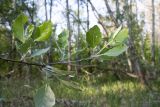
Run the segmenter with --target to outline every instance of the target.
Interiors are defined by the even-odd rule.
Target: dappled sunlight
[[[74,87],[67,87],[63,84],[60,83],[56,81],[50,81],[50,84],[53,91],[55,95],[56,99],[61,99],[65,101],[74,101],[85,102],[91,104],[97,104],[95,105],[100,106],[103,104],[107,105],[107,107],[116,107],[121,105],[121,107],[128,107],[129,105],[133,105],[135,106],[145,104],[149,102],[150,106],[153,102],[154,104],[154,100],[157,101],[159,94],[148,91],[147,91],[145,87],[139,83],[138,82],[126,81],[106,82],[102,84],[98,85],[99,84],[95,85],[96,84],[92,85],[93,81],[90,81],[91,83],[87,85],[87,84],[84,85],[83,83],[79,84],[82,90],[81,91],[73,88]],[[31,92],[29,96],[33,96],[31,95],[34,94],[35,90],[32,89],[40,84],[42,84],[37,81],[39,80],[34,80],[34,84],[30,84],[30,86],[33,88],[26,88],[26,87],[22,81],[15,80],[11,80],[9,84],[4,87],[3,88],[3,94],[4,98],[11,98],[11,99],[18,95],[21,96],[28,96],[28,94],[26,94],[30,91]],[[16,88],[14,87],[19,87],[19,93],[14,93],[16,92]],[[13,85],[16,84],[15,86]],[[26,90],[25,92],[23,91]],[[17,99],[19,98],[18,96]]]
[[[82,91],[83,94],[87,96],[91,96],[93,97],[99,95],[106,95],[108,93],[118,94],[122,93],[127,95],[131,95],[133,94],[134,96],[134,93],[143,92],[141,91],[146,91],[145,87],[139,83],[135,83],[130,81],[128,82],[129,81],[125,82],[121,82],[117,81],[119,82],[109,82],[105,84],[95,87],[96,86],[83,86]]]
[[[111,83],[104,84],[101,88],[101,89],[104,94],[108,92],[112,92],[111,91],[114,93],[130,92],[132,92],[133,93],[138,90],[141,91],[145,90],[144,86],[139,83],[127,82],[118,82],[120,81]]]
[[[82,93],[86,96],[88,96],[93,97],[98,95],[99,94],[99,90],[93,87],[90,86],[86,87],[88,86],[82,88]]]

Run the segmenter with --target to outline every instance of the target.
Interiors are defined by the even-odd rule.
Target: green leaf
[[[29,36],[30,38],[34,30],[34,26],[35,25],[31,24],[27,26],[26,30],[25,35],[28,39]]]
[[[113,60],[113,57],[108,56],[104,55],[100,55],[99,57],[100,61],[108,61]]]
[[[57,76],[64,76],[75,75],[75,72],[73,71],[68,72],[64,70],[58,69],[60,68],[52,67],[54,72],[54,75]]]
[[[35,41],[44,41],[48,40],[52,33],[52,22],[51,21],[47,21],[43,23],[39,26],[37,28],[34,35],[33,35],[35,38],[36,36]]]
[[[24,35],[24,24],[28,21],[28,17],[22,13],[13,21],[13,27],[12,25],[13,29],[13,33],[15,37],[19,40],[24,43],[25,40]]]
[[[23,52],[21,53],[26,53],[31,47],[32,46],[34,45],[34,42],[32,38],[27,38],[29,39],[25,40],[25,42],[20,45],[17,44],[17,47],[18,51]]]
[[[128,29],[127,28],[123,28],[117,35],[114,40],[115,42],[120,43],[124,42],[128,37]]]
[[[35,30],[31,36],[34,40],[40,36],[40,31],[39,26],[34,28],[36,29]]]
[[[75,50],[71,55],[71,56],[73,59],[76,58],[76,55],[82,55],[83,54],[84,56],[84,53],[88,53],[89,49],[88,51],[88,48],[83,48],[85,49]]]
[[[70,82],[63,80],[61,80],[62,83],[70,88],[76,89],[81,91],[81,89],[78,83],[71,81]]]
[[[62,31],[58,36],[58,41],[57,41],[60,47],[61,48],[65,48],[67,46],[68,40],[68,31],[66,30]]]
[[[4,53],[8,51],[9,51],[10,47],[10,40],[6,35],[0,34],[0,42],[1,40],[0,45],[0,53],[3,53],[4,51]]]
[[[106,52],[102,54],[98,55],[99,56],[105,55],[108,56],[118,56],[127,50],[128,47],[124,44],[120,44],[122,45],[119,45],[110,49]]]
[[[95,45],[98,45],[101,41],[102,37],[99,27],[96,25],[94,26],[90,29],[89,30],[86,35],[86,40],[89,46],[89,47],[93,48],[97,46]]]
[[[45,75],[45,77],[49,77],[54,76],[58,77],[58,78],[63,76],[67,76],[71,75],[69,76],[73,75],[71,76],[75,75],[75,72],[74,71],[66,72],[68,71],[58,69],[58,68],[47,65],[48,66],[46,66],[43,68],[42,69],[43,73],[42,71],[43,75]]]
[[[34,97],[35,107],[53,107],[55,104],[55,96],[50,86],[46,84],[47,85],[43,86],[39,89],[38,90],[36,93],[36,95]]]
[[[33,57],[41,55],[47,52],[48,50],[49,52],[50,47],[43,49],[39,49],[33,52],[33,54],[31,54],[31,57]]]
[[[108,44],[113,46],[121,44],[128,38],[128,29],[126,28],[124,28],[117,33],[115,34],[117,35],[113,36],[115,37],[109,40],[110,44]]]
[[[110,39],[113,40],[115,38],[122,28],[122,26],[121,26],[112,34]]]

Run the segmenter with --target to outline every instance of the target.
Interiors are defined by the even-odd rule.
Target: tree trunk
[[[45,12],[46,20],[48,20],[47,7],[47,1],[45,0]]]
[[[77,53],[79,49],[80,51],[80,14],[79,16],[80,10],[80,2],[81,1],[77,0],[77,8],[78,6],[77,11],[78,11],[77,18],[78,18],[77,23],[77,32],[78,30],[77,37]],[[77,73],[81,72],[80,71],[80,67],[78,66],[76,66]],[[80,59],[79,54],[79,52],[76,56],[76,60],[79,60]],[[77,65],[80,65],[80,62],[77,61]]]
[[[108,0],[104,0],[105,4],[109,14],[111,19],[114,23],[117,28],[119,25],[116,20],[116,18],[115,18],[111,9],[108,3]]]
[[[86,5],[87,9],[87,32],[89,29],[89,11],[88,0],[87,1]]]
[[[15,43],[15,39],[13,35],[11,35],[11,51],[9,53],[8,58],[12,59],[15,58],[16,58],[16,50]],[[10,72],[14,71],[15,64],[13,63],[11,63],[8,68],[8,72],[10,73]],[[15,12],[16,10],[16,4],[17,6],[16,0],[13,0],[13,4],[12,5]],[[10,23],[9,23],[10,25],[12,24]]]
[[[133,40],[134,42],[132,31],[131,33],[132,29],[132,21],[133,19],[131,15],[132,15],[132,7],[131,6],[133,5],[130,5],[129,7],[128,0],[126,0],[125,2],[126,4],[127,9],[126,7],[126,9],[127,13],[126,11],[127,16],[126,14],[127,18],[127,25],[129,29],[129,40],[128,38],[129,50],[128,48],[129,55],[131,58],[131,62],[133,67],[133,71],[137,73],[138,76],[140,81],[142,84],[146,84],[146,82],[144,74],[141,70],[138,58],[137,59],[136,50],[134,44]],[[130,3],[132,4],[132,2]]]
[[[152,31],[151,44],[151,60],[153,66],[155,63],[155,11],[154,0],[152,0]]]
[[[50,0],[50,21],[52,17],[52,6],[53,2],[54,1]]]
[[[88,1],[90,0],[87,0],[86,4],[87,14],[87,32],[89,29],[89,8],[88,4],[89,2]],[[93,64],[91,62],[91,60],[92,59],[88,60],[89,65]],[[89,72],[92,72],[93,70],[91,66],[89,69]],[[88,56],[91,56],[91,51],[89,50]]]
[[[34,15],[35,9],[34,11],[35,7],[35,1],[33,0],[32,5],[33,10],[32,11],[32,17],[31,18],[33,24],[34,22]]]
[[[50,38],[49,43],[50,49],[48,53],[48,62],[51,63],[53,62],[52,54],[53,50],[53,45],[52,47],[53,43],[52,44],[53,40],[53,37],[55,34],[56,25],[55,27],[54,25],[54,29]],[[50,0],[50,16],[49,20],[51,21],[52,15],[52,7],[53,3],[52,0]]]
[[[88,3],[90,3],[92,9],[96,18],[97,18],[98,22],[103,28],[107,36],[108,36],[108,32],[105,25],[104,24],[101,19],[102,17],[98,12],[90,0],[88,0]]]
[[[66,16],[67,18],[67,27],[69,35],[68,40],[68,66],[67,67],[69,72],[71,69],[71,34],[72,36],[71,31],[70,20],[69,16],[70,12],[69,7],[69,2],[70,1],[66,0],[66,6],[67,12]]]
[[[160,40],[160,36],[157,35],[157,40],[158,52],[158,63],[160,63],[160,42],[159,44]],[[160,3],[159,5],[159,22],[160,20]],[[160,27],[160,22],[159,25]]]
[[[118,22],[120,13],[119,6],[119,0],[116,0],[116,22],[118,23],[120,22]]]

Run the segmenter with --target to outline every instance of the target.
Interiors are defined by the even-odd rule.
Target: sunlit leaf
[[[49,51],[50,48],[49,47],[44,49],[39,49],[33,52],[33,54],[31,54],[31,57],[33,57],[41,55]]]
[[[62,31],[58,36],[58,41],[57,41],[59,46],[61,47],[59,48],[65,48],[67,46],[68,38],[68,31],[66,30]]]
[[[48,40],[52,33],[52,24],[51,21],[47,21],[41,24],[41,25],[36,28],[35,34],[33,36],[35,38],[35,41],[45,41]],[[36,37],[36,38],[35,37]]]
[[[31,24],[27,26],[26,30],[25,35],[28,39],[29,36],[30,38],[34,30],[34,26],[35,25]]]
[[[116,30],[112,35],[111,34],[110,40],[114,39],[120,31],[122,28],[122,26],[121,26],[117,29]]]
[[[114,34],[117,34],[113,36],[115,37],[113,39],[112,37],[109,41],[109,45],[115,46],[116,45],[122,44],[126,39],[127,41],[128,35],[128,29],[127,28],[123,28],[123,29],[119,31],[119,28],[118,30],[119,32]]]
[[[28,21],[28,17],[22,13],[13,21],[13,27],[12,25],[13,29],[13,33],[16,38],[20,41],[24,43],[25,40],[24,35],[24,24]]]
[[[99,27],[96,25],[94,26],[90,29],[89,30],[86,35],[86,40],[89,46],[89,47],[93,48],[97,46],[101,41],[102,37]]]
[[[110,49],[106,52],[102,54],[98,55],[100,56],[102,55],[105,56],[103,55],[110,56],[118,56],[127,50],[128,47],[124,44],[120,44],[122,45],[119,45]]]
[[[36,95],[34,97],[35,107],[53,107],[55,104],[55,96],[50,86],[46,84],[47,85],[43,86],[39,89],[38,90],[36,93]]]
[[[114,42],[121,43],[127,39],[128,37],[128,29],[127,28],[123,28],[117,35],[114,40],[116,41]]]

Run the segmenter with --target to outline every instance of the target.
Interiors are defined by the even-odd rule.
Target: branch
[[[114,16],[112,11],[108,3],[108,0],[104,0],[106,7],[110,16],[116,27],[120,27],[119,26],[118,22],[117,22],[115,17]]]
[[[17,63],[29,65],[40,66],[42,67],[47,66],[45,64],[33,63],[22,61],[10,59],[8,59],[0,57],[0,60],[3,60],[4,61]]]
[[[108,36],[108,32],[105,25],[104,24],[101,20],[101,16],[102,18],[101,14],[98,13],[98,12],[90,0],[87,1],[90,3],[90,4],[93,12],[98,21],[98,22],[103,28],[107,36]],[[97,14],[97,15],[96,16],[96,14]]]
[[[44,64],[30,62],[20,61],[18,60],[8,59],[0,57],[0,61],[1,60],[8,62],[12,62],[21,64],[32,65],[30,66],[34,65],[33,66],[45,67],[47,65],[56,65],[61,64],[64,65],[62,64],[67,65],[68,63],[69,62],[67,61],[61,61],[52,63]],[[71,64],[71,66],[75,66],[84,67],[82,68],[87,67],[94,67],[97,65],[81,65]],[[83,59],[77,60],[79,62],[85,61],[90,59],[92,58],[87,58]],[[75,61],[70,61],[69,63],[72,63],[77,62]]]

